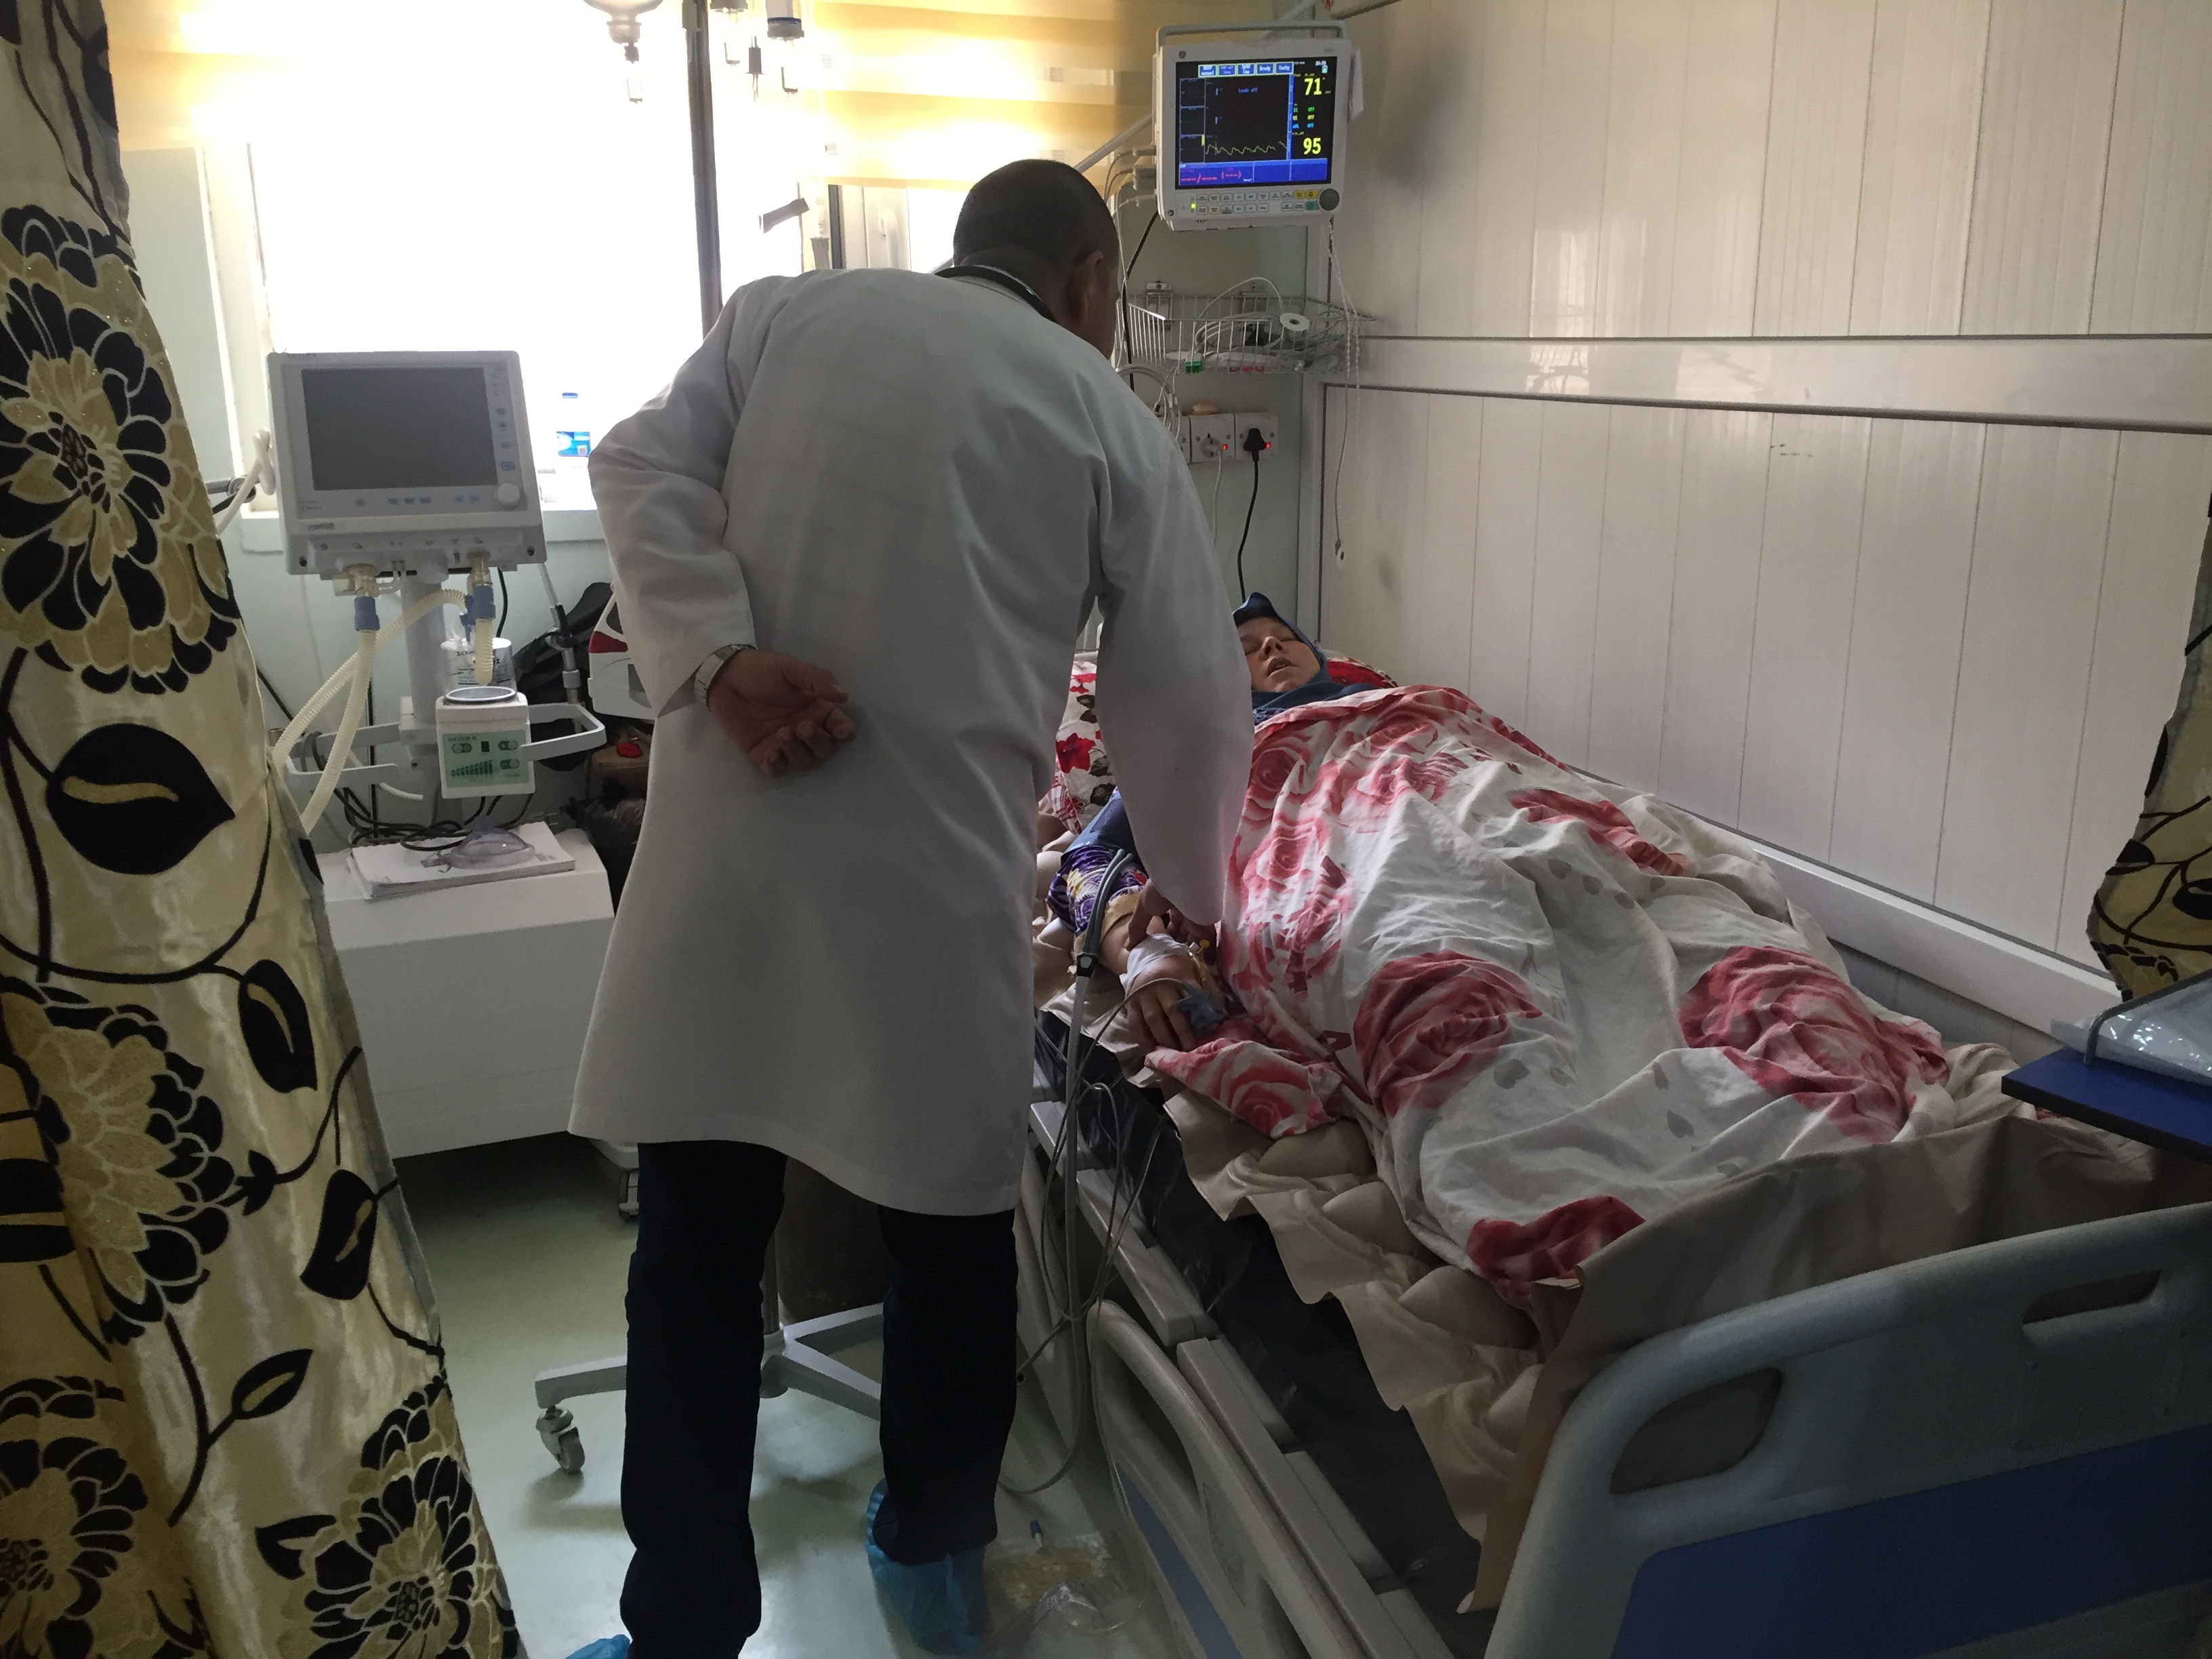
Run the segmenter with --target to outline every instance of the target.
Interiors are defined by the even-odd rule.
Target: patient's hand
[[[1199,1042],[1180,1006],[1188,988],[1204,983],[1198,964],[1180,954],[1164,957],[1154,964],[1129,994],[1125,1006],[1133,1030],[1152,1048],[1169,1048],[1187,1052]]]

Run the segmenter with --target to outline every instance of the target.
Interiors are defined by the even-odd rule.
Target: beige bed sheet
[[[1571,1401],[1605,1366],[1645,1338],[1795,1291],[1986,1241],[2212,1197],[2212,1170],[2063,1120],[2039,1118],[1995,1095],[1992,1073],[1979,1117],[1923,1137],[1806,1158],[1752,1172],[1625,1236],[1587,1260],[1574,1280],[1540,1285],[1531,1315],[1515,1310],[1473,1274],[1431,1258],[1410,1237],[1357,1127],[1346,1120],[1307,1135],[1273,1142],[1210,1102],[1184,1092],[1169,1100],[1194,1183],[1223,1218],[1256,1212],[1267,1222],[1294,1287],[1310,1304],[1332,1295],[1344,1307],[1382,1399],[1411,1416],[1462,1526],[1484,1545],[1480,1573],[1466,1606],[1492,1607],[1501,1600],[1549,1447]],[[1705,1441],[1730,1436],[1729,1422],[1686,1422],[1652,1457],[1651,1480],[1710,1468]]]

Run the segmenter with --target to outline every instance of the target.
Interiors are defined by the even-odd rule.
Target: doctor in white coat
[[[788,1156],[879,1206],[891,1270],[884,1338],[882,1442],[887,1483],[871,1528],[878,1577],[911,1568],[980,1583],[980,1547],[994,1535],[994,1487],[1015,1402],[1012,1228],[1030,1070],[1029,917],[1036,823],[1078,630],[1094,602],[1103,617],[1097,707],[1158,899],[1199,925],[1216,919],[1252,741],[1246,676],[1200,507],[1170,437],[1109,367],[1121,276],[1112,217],[1090,184],[1059,163],[1024,161],[981,180],[962,210],[950,274],[826,270],[741,289],[664,393],[607,434],[590,467],[634,659],[659,714],[645,827],[613,933],[579,1079],[574,1130],[641,1146],[641,1218],[631,1274],[623,1516],[636,1548],[621,1605],[639,1659],[725,1659],[761,1617],[747,1510],[762,1344],[759,1285]]]

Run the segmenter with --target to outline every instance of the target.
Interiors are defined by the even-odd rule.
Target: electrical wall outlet
[[[1245,436],[1255,426],[1261,433],[1264,453],[1275,450],[1278,440],[1277,416],[1264,410],[1181,416],[1179,428],[1187,460],[1194,465],[1243,459]]]

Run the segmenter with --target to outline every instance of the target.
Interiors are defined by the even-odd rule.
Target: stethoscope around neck
[[[1021,298],[1042,318],[1057,325],[1058,319],[1036,291],[1022,279],[999,267],[981,264],[951,264],[938,273],[945,277],[973,276],[993,283]]]

